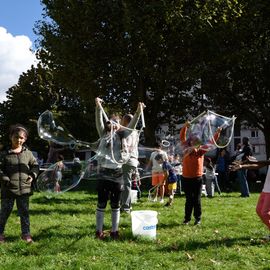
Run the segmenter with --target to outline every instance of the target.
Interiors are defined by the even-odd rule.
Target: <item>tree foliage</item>
[[[270,66],[269,62],[270,46],[270,37],[269,33],[270,18],[269,20],[270,9],[269,5],[264,1],[239,1],[241,6],[239,16],[234,17],[227,22],[215,22],[215,32],[211,33],[209,39],[212,43],[208,45],[212,50],[218,53],[208,57],[202,77],[203,91],[209,96],[213,98],[214,102],[220,106],[225,111],[229,111],[238,116],[238,121],[247,120],[254,126],[260,129],[264,132],[266,142],[267,156],[270,157],[270,118],[269,113],[270,95]]]
[[[1,142],[6,146],[9,142],[8,130],[10,125],[17,123],[24,125],[29,129],[30,135],[27,143],[31,148],[33,150],[37,151],[45,158],[48,151],[48,146],[47,142],[41,140],[38,135],[37,128],[37,121],[41,113],[47,110],[51,110],[59,114],[61,120],[67,127],[71,134],[76,138],[83,140],[90,140],[96,137],[95,131],[90,133],[89,120],[89,113],[86,114],[86,110],[84,104],[74,92],[70,92],[62,88],[55,81],[52,72],[38,64],[36,68],[32,66],[32,68],[21,75],[17,84],[9,89],[7,93],[7,100],[0,104],[0,134],[2,134]]]
[[[113,109],[124,113],[134,111],[139,100],[146,103],[145,117],[147,125],[145,135],[147,144],[154,143],[154,132],[160,123],[167,122],[171,126],[176,122],[183,121],[188,114],[195,115],[207,108],[226,114],[235,114],[239,120],[244,118],[265,132],[268,152],[270,153],[269,131],[270,123],[268,111],[269,104],[269,6],[266,1],[222,0],[215,1],[183,0],[175,1],[95,0],[41,0],[44,6],[44,20],[38,22],[35,29],[39,37],[40,48],[38,56],[46,70],[53,78],[53,84],[42,94],[49,95],[50,104],[57,104],[57,110],[62,112],[63,119],[67,122],[76,137],[87,140],[90,135],[87,129],[93,130],[94,97],[99,96],[105,100],[106,109]],[[26,96],[32,93],[40,93],[40,86],[34,83],[32,88],[27,88],[31,81],[37,79],[29,74],[22,81],[29,77],[29,81],[24,84],[21,80],[18,86],[10,89],[10,102],[4,103],[1,110],[9,113],[22,98],[17,92],[24,89]],[[35,109],[23,112],[31,114]],[[46,81],[41,81],[46,90]],[[44,108],[44,101],[38,105]],[[81,122],[76,121],[80,115]]]
[[[147,108],[145,112],[147,124],[146,137],[153,140],[155,128],[163,121],[173,114],[183,117],[193,104],[194,100],[201,97],[196,87],[199,77],[193,70],[198,60],[192,51],[192,32],[194,28],[191,17],[195,17],[200,24],[199,13],[192,14],[193,10],[189,3],[184,1],[85,1],[71,0],[67,1],[57,0],[52,1],[44,0],[45,12],[53,21],[39,23],[38,31],[43,37],[40,42],[41,46],[44,50],[41,56],[42,61],[58,74],[58,78],[68,89],[76,89],[83,99],[92,99],[96,96],[102,96],[112,106],[121,106],[122,111],[131,111],[139,100],[145,101]],[[200,108],[193,106],[195,114]]]

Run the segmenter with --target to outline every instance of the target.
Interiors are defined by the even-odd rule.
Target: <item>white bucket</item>
[[[156,238],[156,226],[158,222],[157,216],[157,212],[156,211],[148,210],[141,210],[139,211],[133,211],[131,212],[132,224],[132,232],[134,236],[142,236],[154,239]]]
[[[137,203],[137,195],[138,191],[136,190],[131,190],[131,202],[132,204]]]

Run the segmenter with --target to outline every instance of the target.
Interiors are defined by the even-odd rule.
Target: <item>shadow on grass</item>
[[[90,224],[89,229],[89,233],[72,232],[66,233],[63,231],[63,227],[60,225],[54,225],[56,226],[47,227],[39,231],[37,235],[35,236],[35,240],[38,241],[49,239],[57,239],[59,240],[60,238],[65,239],[69,238],[71,239],[75,239],[71,242],[70,246],[75,242],[76,242],[85,237],[90,235],[93,231],[94,233],[94,225],[91,226]],[[85,229],[85,227],[76,226],[77,229]]]
[[[42,209],[38,210],[32,209],[34,210],[29,210],[30,214],[30,216],[39,216],[52,214],[56,213],[60,215],[71,215],[82,214],[91,215],[95,215],[96,210],[95,208],[91,209],[92,208],[78,209],[71,209],[73,208],[63,209],[59,208],[57,209],[53,208],[55,209]]]
[[[159,221],[157,225],[159,230],[162,229],[169,229],[167,228],[171,229],[175,227],[179,228],[181,226],[185,226],[181,224],[181,221],[180,223],[176,221],[171,221],[173,222],[166,223]]]
[[[33,203],[50,205],[67,203],[68,204],[89,204],[93,202],[97,202],[97,198],[95,197],[81,198],[77,199],[79,198],[73,199],[75,198],[69,198],[57,197],[55,196],[50,198],[45,196],[41,196],[43,197],[32,198],[31,202]]]
[[[211,240],[203,242],[204,241],[198,241],[194,240],[190,241],[183,241],[174,243],[170,245],[164,246],[158,249],[161,252],[169,252],[188,251],[192,251],[200,249],[218,248],[223,247],[231,248],[235,245],[240,246],[251,246],[249,245],[257,246],[262,244],[262,242],[260,241],[254,241],[252,242],[250,237],[242,237],[238,238],[228,238]]]

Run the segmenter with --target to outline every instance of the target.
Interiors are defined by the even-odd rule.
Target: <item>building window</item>
[[[251,133],[251,137],[253,138],[257,138],[258,136],[258,130],[252,130]]]
[[[161,134],[162,129],[160,128],[162,127],[158,127],[157,130],[157,134]]]

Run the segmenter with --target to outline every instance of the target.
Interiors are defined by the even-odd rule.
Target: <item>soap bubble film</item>
[[[216,148],[225,148],[230,143],[233,133],[235,118],[234,116],[230,117],[223,116],[209,110],[199,115],[190,122],[190,127],[187,129],[186,140],[182,145],[183,151],[188,152],[188,148],[195,148],[202,149],[207,152],[215,149]],[[220,127],[221,131],[219,136],[214,136]],[[192,147],[190,145],[192,141]]]

